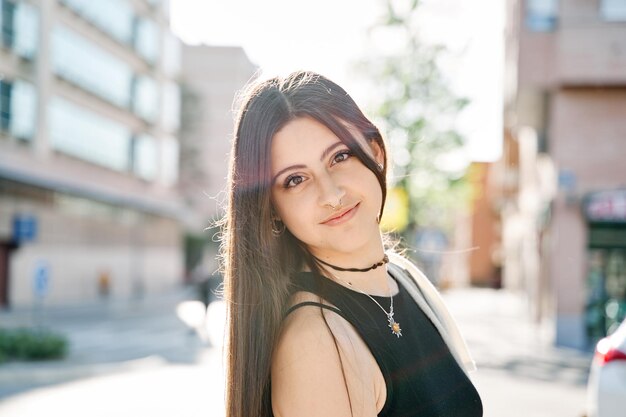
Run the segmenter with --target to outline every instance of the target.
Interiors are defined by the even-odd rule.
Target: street
[[[125,415],[142,416],[223,416],[223,377],[220,346],[223,323],[223,306],[219,303],[212,304],[208,315],[212,321],[202,339],[182,322],[175,310],[188,294],[133,307],[121,305],[115,308],[93,309],[79,317],[68,317],[61,313],[49,318],[56,321],[54,328],[67,334],[72,342],[72,353],[62,362],[26,363],[11,363],[0,366],[0,417],[33,417],[61,411],[65,417]],[[551,347],[548,329],[531,325],[525,318],[525,306],[522,296],[486,289],[460,289],[446,291],[445,298],[458,322],[478,365],[479,370],[471,375],[482,397],[486,417],[510,416],[557,417],[580,417],[584,414],[585,386],[591,354]],[[12,318],[0,315],[0,319]]]

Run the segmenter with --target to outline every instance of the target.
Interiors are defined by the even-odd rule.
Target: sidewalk
[[[23,308],[0,312],[0,324],[4,327],[32,327],[37,324],[68,337],[70,351],[64,360],[33,362],[10,362],[0,365],[0,399],[26,390],[105,374],[129,372],[161,366],[166,363],[195,363],[206,346],[200,341],[193,330],[189,329],[176,315],[176,307],[181,301],[194,299],[193,289],[180,287],[169,293],[146,296],[138,299],[116,299],[98,300],[92,303],[63,307],[47,307],[42,317],[32,309]]]
[[[527,376],[532,378],[553,381],[558,380],[577,385],[586,384],[592,352],[586,352],[554,345],[554,324],[550,322],[540,324],[532,323],[524,295],[503,290],[481,289],[458,289],[444,293],[444,298],[460,327],[480,369],[500,369],[521,377]]]

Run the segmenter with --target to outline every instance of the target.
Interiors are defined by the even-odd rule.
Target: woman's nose
[[[320,179],[320,203],[322,206],[326,206],[330,207],[334,209],[341,207],[342,203],[342,199],[345,195],[345,191],[335,180],[331,175],[325,174]]]

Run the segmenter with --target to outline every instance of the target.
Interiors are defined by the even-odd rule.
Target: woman
[[[380,133],[342,88],[318,74],[298,71],[283,79],[276,78],[253,85],[245,95],[236,122],[229,177],[228,211],[224,226],[223,254],[225,282],[224,294],[228,305],[226,368],[227,376],[226,399],[228,417],[269,416],[482,416],[480,398],[465,373],[473,366],[460,335],[433,287],[409,261],[385,249],[379,226],[386,195],[386,150]]]

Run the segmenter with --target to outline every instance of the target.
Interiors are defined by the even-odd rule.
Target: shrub
[[[23,328],[15,329],[0,329],[0,363],[4,361],[13,359],[22,360],[35,360],[56,359],[64,357],[67,353],[68,345],[67,339],[63,336],[46,330]]]

